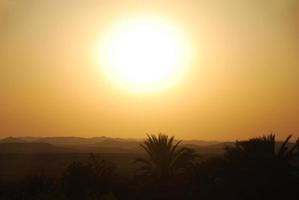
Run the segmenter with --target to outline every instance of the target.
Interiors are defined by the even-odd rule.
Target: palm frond
[[[147,134],[147,139],[144,140],[143,144],[139,145],[144,149],[148,156],[148,160],[144,159],[136,159],[134,163],[141,163],[142,165],[140,168],[141,171],[146,171],[150,174],[155,174],[160,177],[168,176],[172,174],[179,169],[181,169],[188,166],[191,162],[193,160],[197,157],[194,151],[190,149],[186,148],[179,148],[180,141],[174,142],[176,138],[161,134],[155,135],[151,134]]]
[[[288,149],[287,144],[288,144],[290,139],[291,139],[292,135],[289,135],[285,140],[280,148],[278,152],[278,157],[281,158],[283,157]]]

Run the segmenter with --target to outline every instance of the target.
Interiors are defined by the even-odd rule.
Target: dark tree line
[[[134,177],[123,177],[117,174],[116,166],[112,163],[99,158],[91,154],[87,163],[75,162],[68,166],[61,178],[57,179],[50,178],[44,173],[29,177],[22,181],[8,185],[2,184],[0,191],[0,199],[7,200],[105,200],[120,200],[124,199],[137,200],[198,200],[202,199],[217,200],[254,200],[277,199],[299,199],[299,140],[294,144],[290,143],[291,136],[287,137],[281,144],[277,142],[274,135],[265,136],[244,141],[236,141],[233,146],[225,147],[225,155],[204,159],[193,149],[180,146],[180,141],[176,142],[174,138],[160,134],[156,135],[149,135],[141,146],[148,156],[144,158],[137,158],[133,164],[139,167]]]

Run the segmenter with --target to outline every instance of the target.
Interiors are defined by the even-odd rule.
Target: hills
[[[140,146],[143,140],[141,139],[134,139],[114,138],[102,136],[102,137],[85,138],[81,137],[10,137],[4,138],[0,140],[0,154],[8,153],[31,154],[54,153],[100,153],[108,153],[112,154],[115,153],[128,154],[145,153]],[[192,148],[197,150],[201,155],[208,156],[218,155],[223,153],[226,146],[234,145],[234,142],[221,142],[213,141],[191,140],[185,140],[181,142],[181,146]],[[283,143],[279,141],[276,148],[278,148]]]
[[[49,143],[49,144],[58,145],[89,145],[94,144],[101,143],[105,145],[111,145],[109,144],[118,145],[118,143],[139,143],[143,141],[142,139],[132,139],[114,138],[102,136],[103,137],[94,137],[90,138],[78,137],[10,137],[4,138],[0,140],[0,143],[7,143],[11,142],[16,143],[40,142]],[[216,141],[212,141],[194,140],[185,140],[181,142],[183,143],[181,144],[191,144],[201,146],[205,146],[217,144],[220,142]]]
[[[50,144],[44,143],[33,143],[9,142],[5,142],[0,144],[0,153],[9,153],[22,154],[41,153],[64,153],[71,152],[71,150],[66,148],[60,147],[55,146]]]
[[[101,137],[86,138],[80,137],[8,137],[0,140],[0,153],[85,153],[89,152],[100,153],[142,153],[142,150],[139,144],[144,140],[138,139],[134,139],[112,138],[103,136]],[[224,147],[221,143],[214,141],[186,140],[182,142],[182,146],[190,147],[202,151],[215,152],[219,151]]]

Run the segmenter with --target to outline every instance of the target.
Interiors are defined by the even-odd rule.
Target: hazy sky
[[[79,136],[144,137],[145,133],[155,133],[162,132],[182,138],[221,140],[252,137],[273,132],[278,134],[280,138],[290,134],[299,135],[299,0],[193,0],[169,1],[137,0],[131,1],[119,0],[0,0],[0,137],[29,135],[36,136]],[[189,75],[177,86],[163,92],[144,95],[133,94],[115,87],[104,77],[95,55],[98,40],[107,28],[123,18],[141,15],[155,15],[164,17],[172,21],[187,34],[192,42],[194,55]]]

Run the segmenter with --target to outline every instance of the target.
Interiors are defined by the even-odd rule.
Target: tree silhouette
[[[156,135],[147,135],[147,139],[140,146],[147,152],[148,159],[140,158],[135,160],[135,162],[143,164],[139,169],[143,174],[160,178],[164,178],[172,176],[181,172],[189,166],[193,162],[198,158],[198,154],[193,149],[182,147],[178,147],[181,141],[175,142],[174,137],[168,137],[167,135],[160,134]]]
[[[298,147],[299,143],[298,142],[292,146],[288,143],[292,136],[293,135],[289,135],[281,145],[278,149],[277,147],[277,143],[275,139],[275,135],[271,134],[270,135],[251,139],[247,141],[236,141],[235,146],[231,147],[226,147],[226,152],[225,156],[230,160],[254,159],[257,160],[270,160],[270,159],[278,161],[287,162],[291,160],[296,154],[295,152]]]
[[[299,137],[296,141],[297,150],[296,155],[297,155],[297,159],[299,159]]]
[[[87,164],[80,162],[75,162],[69,165],[63,176],[62,180],[63,186],[63,190],[67,199],[77,200],[92,199],[98,199],[104,194],[108,194],[110,189],[111,183],[113,179],[114,171],[115,168],[113,164],[107,161],[98,159],[91,153],[89,160]]]
[[[289,136],[281,143],[276,142],[275,135],[271,134],[272,135],[251,139],[247,141],[237,141],[234,146],[225,148],[225,157],[228,167],[227,173],[225,174],[227,182],[234,187],[238,191],[238,195],[242,196],[242,199],[275,199],[276,197],[283,198],[291,194],[294,183],[294,174],[298,169],[292,163],[296,155],[296,150],[298,147],[298,143],[293,145],[289,142],[292,136]],[[275,193],[271,192],[275,190]]]

